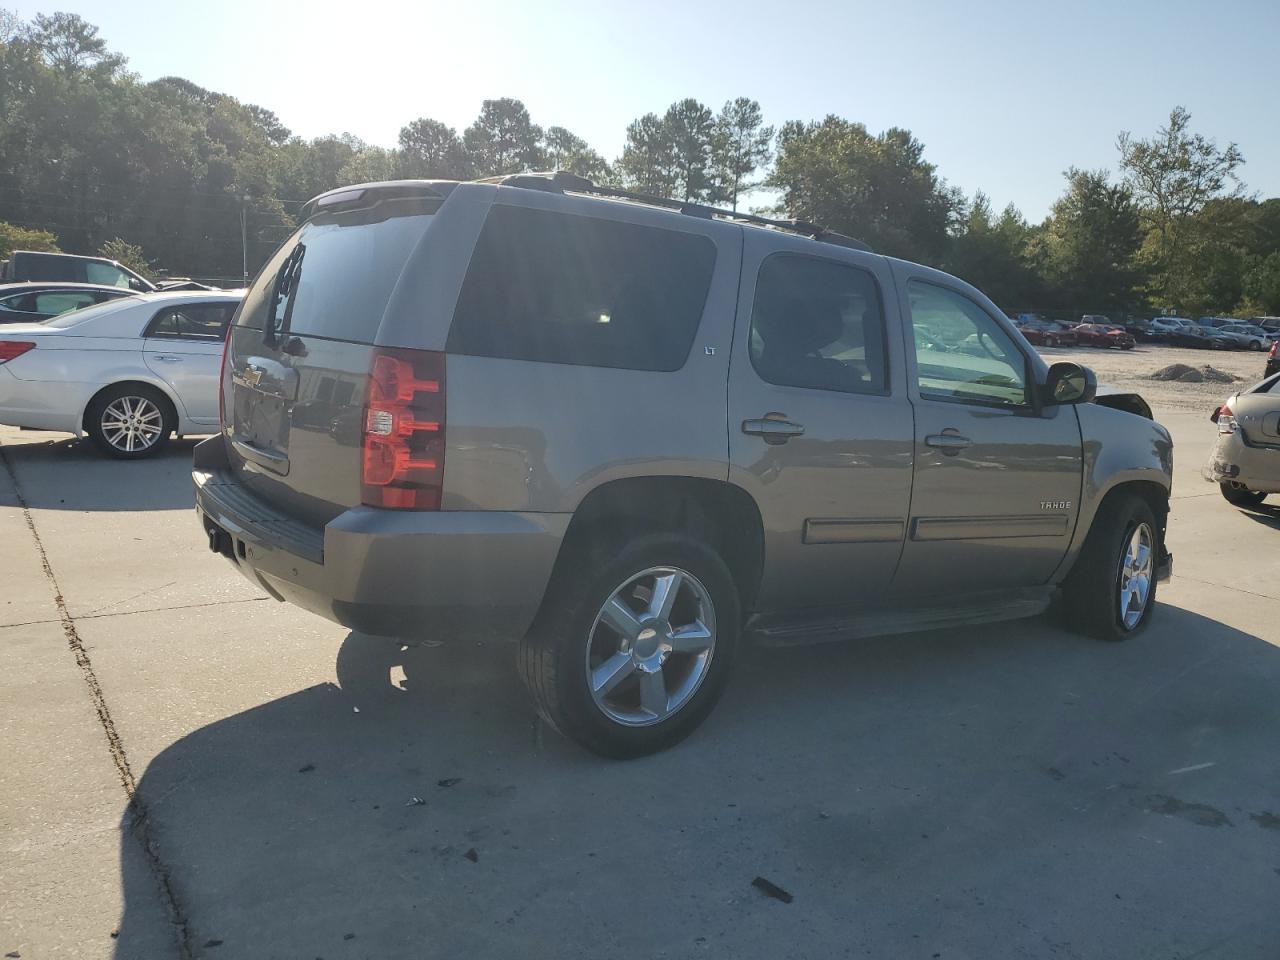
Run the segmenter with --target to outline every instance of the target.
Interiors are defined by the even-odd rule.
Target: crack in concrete
[[[170,919],[178,934],[179,953],[184,960],[191,960],[193,953],[187,919],[174,891],[169,870],[159,855],[157,846],[151,834],[150,822],[146,806],[136,795],[137,784],[122,741],[117,731],[102,689],[66,603],[13,466],[0,445],[0,459],[11,482],[16,500],[34,542],[44,574],[52,590],[61,625],[69,647],[88,689],[92,703],[107,741],[109,751],[127,798],[132,820],[129,830],[139,842],[151,868]]]
[[[73,617],[77,621],[131,616],[156,612],[165,612],[241,603],[259,602],[272,599],[268,597],[255,597],[230,600],[212,601],[147,608],[139,610],[83,614]],[[0,630],[26,626],[38,625],[61,622],[59,619],[44,619],[33,621],[27,621],[10,624],[0,624]]]

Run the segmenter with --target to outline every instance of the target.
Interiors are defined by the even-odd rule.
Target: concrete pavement
[[[1151,630],[1134,642],[1104,646],[1066,632],[1049,619],[792,651],[752,650],[705,728],[672,752],[622,765],[592,758],[540,726],[525,701],[508,647],[413,647],[356,635],[264,597],[207,550],[190,509],[188,441],[150,463],[108,463],[80,444],[0,428],[0,718],[5,762],[0,767],[0,950],[27,957],[569,957],[1276,958],[1280,949],[1280,600],[1280,508],[1236,511],[1198,476],[1214,434],[1205,416],[1160,411],[1177,442],[1171,545],[1178,563]],[[750,884],[759,875],[792,893],[790,904],[766,897]]]

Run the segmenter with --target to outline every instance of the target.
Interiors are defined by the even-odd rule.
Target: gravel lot
[[[474,957],[573,958],[1027,958],[1276,960],[1280,950],[1280,505],[1237,511],[1198,475],[1215,433],[1203,415],[1230,390],[1220,385],[1160,386],[1132,378],[1187,352],[1145,348],[1129,354],[1080,351],[1106,381],[1141,386],[1178,444],[1170,540],[1177,564],[1148,633],[1131,642],[1105,646],[1062,630],[1052,618],[796,650],[749,650],[715,715],[680,747],[625,765],[594,759],[543,728],[522,695],[510,647],[406,646],[355,634],[264,597],[208,551],[191,509],[189,440],[150,462],[109,463],[80,443],[0,427],[0,954],[32,960]],[[1257,355],[1192,353],[1188,359],[1256,377]],[[752,885],[760,876],[793,895],[786,903]]]
[[[1206,415],[1238,388],[1262,380],[1266,360],[1265,352],[1200,350],[1142,343],[1130,351],[1090,348],[1037,348],[1049,363],[1061,359],[1070,359],[1088,366],[1096,372],[1099,383],[1141,393],[1154,408],[1203,411]],[[1151,373],[1173,363],[1182,363],[1198,368],[1208,365],[1239,378],[1238,384],[1164,382],[1151,380]]]

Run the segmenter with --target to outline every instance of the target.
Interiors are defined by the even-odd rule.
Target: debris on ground
[[[445,788],[452,787],[463,780],[459,777],[443,778],[437,782],[438,787]]]
[[[311,772],[315,770],[315,766],[316,765],[309,763],[299,768],[298,773],[307,773]]]
[[[790,903],[794,900],[792,894],[763,877],[757,876],[752,882],[752,886],[760,890],[769,897],[776,899],[784,903]]]
[[[423,798],[416,796],[411,796],[409,800],[406,802],[405,806],[425,806],[426,802]]]
[[[204,944],[204,948],[211,948],[220,946],[223,944],[223,940],[219,939],[208,939]]]
[[[1242,378],[1233,374],[1219,370],[1209,365],[1206,365],[1201,368],[1201,373],[1204,381],[1219,383],[1230,383],[1238,381]]]
[[[470,848],[464,855],[465,858],[474,863],[478,862],[478,853],[475,848]]]
[[[1198,368],[1182,363],[1174,363],[1158,369],[1149,375],[1149,379],[1161,381],[1173,381],[1185,383],[1213,382],[1218,383],[1231,383],[1242,379],[1235,375],[1218,369],[1210,365],[1206,364]]]

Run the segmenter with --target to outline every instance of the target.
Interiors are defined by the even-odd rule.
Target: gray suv
[[[872,253],[862,244],[818,227],[641,197],[559,173],[476,182],[389,182],[334,190],[310,202],[304,223],[263,268],[234,319],[222,370],[221,433],[195,448],[196,506],[210,545],[268,593],[367,634],[520,639],[519,665],[540,713],[562,732],[602,755],[635,756],[671,745],[700,724],[721,694],[743,638],[785,645],[1033,616],[1058,596],[1071,621],[1095,636],[1118,641],[1144,628],[1171,562],[1163,543],[1173,462],[1171,439],[1138,396],[1097,397],[1091,372],[1068,362],[1048,367],[989,299],[951,275]]]

